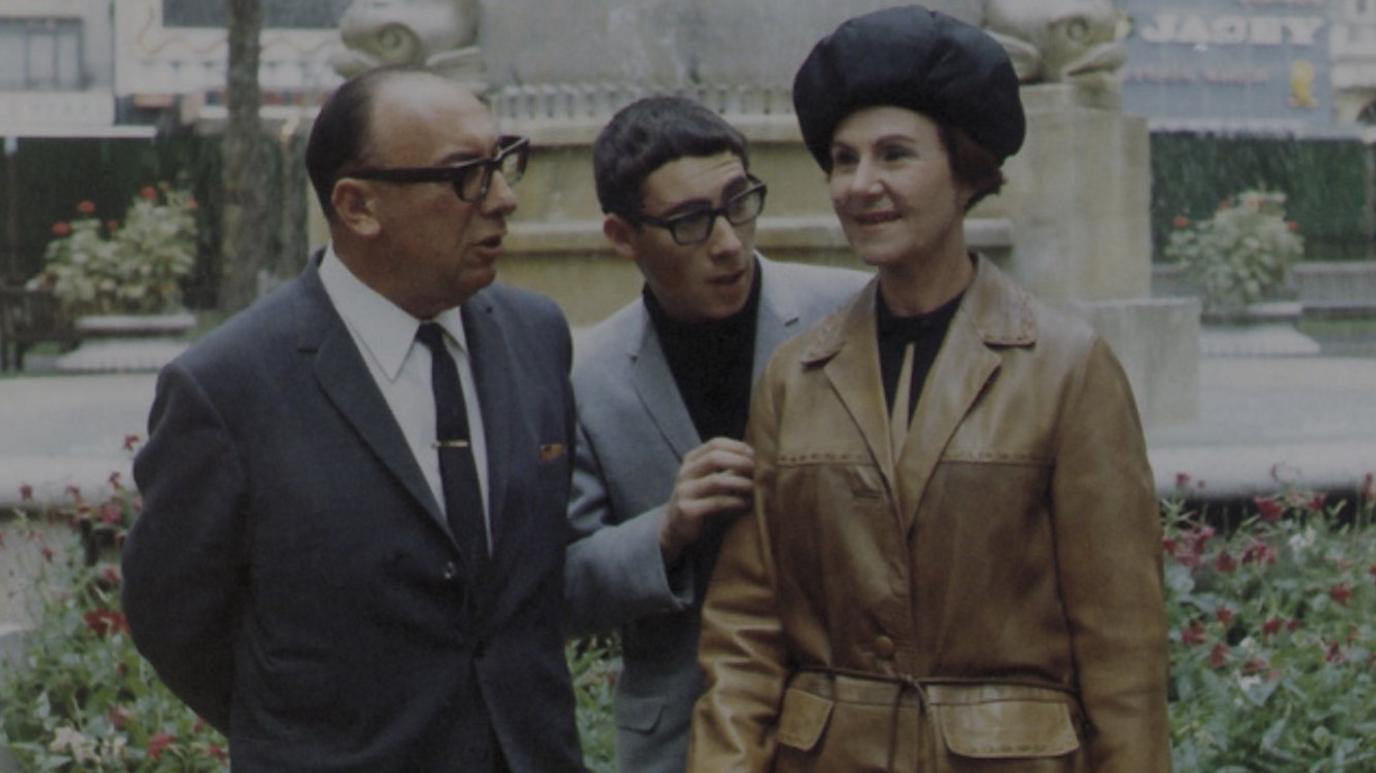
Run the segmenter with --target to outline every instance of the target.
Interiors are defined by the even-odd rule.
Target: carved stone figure
[[[1120,27],[1126,22],[1123,12],[1114,7],[1112,0],[985,0],[984,28],[1008,50],[1020,81],[1024,83],[1061,82],[1106,76],[1115,77],[1127,57],[1120,41]]]
[[[346,50],[335,56],[330,64],[342,75],[348,77],[374,67],[391,64],[423,65],[461,80],[476,81],[482,76],[483,67],[479,49],[476,44],[479,18],[478,0],[354,0],[340,20],[340,31]]]

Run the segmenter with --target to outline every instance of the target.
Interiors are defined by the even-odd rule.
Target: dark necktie
[[[432,358],[432,386],[437,417],[436,434],[447,520],[467,568],[469,581],[475,585],[484,579],[483,569],[488,556],[485,520],[476,464],[473,454],[464,396],[456,365],[445,344],[442,327],[435,323],[422,323],[417,331],[417,339],[430,350]]]

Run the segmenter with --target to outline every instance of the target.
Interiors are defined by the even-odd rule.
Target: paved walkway
[[[1148,428],[1148,443],[1159,493],[1174,491],[1178,472],[1188,474],[1206,495],[1223,498],[1265,493],[1286,482],[1327,490],[1355,489],[1364,474],[1376,471],[1376,358],[1288,357],[1206,357],[1200,361],[1200,418],[1187,424]],[[122,449],[126,435],[143,433],[154,388],[153,374],[36,376],[0,380],[0,509],[16,502],[21,484],[31,486],[37,498],[61,498],[70,484],[92,493],[105,485],[111,471],[128,475],[129,455]]]

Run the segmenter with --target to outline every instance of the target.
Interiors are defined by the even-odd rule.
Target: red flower
[[[1267,522],[1273,523],[1280,520],[1284,512],[1284,505],[1275,499],[1267,497],[1254,497],[1253,502],[1257,509],[1262,519]]]
[[[94,202],[90,200],[82,200],[76,207],[77,212],[83,215],[92,215],[96,210],[96,206]]]
[[[1257,656],[1247,660],[1243,665],[1242,669],[1244,674],[1259,674],[1267,670],[1269,665],[1263,657]]]
[[[1273,617],[1267,619],[1262,626],[1262,633],[1267,636],[1275,634],[1279,632],[1283,623],[1280,618]]]
[[[1218,643],[1210,650],[1209,661],[1210,667],[1217,669],[1221,668],[1227,664],[1229,652],[1226,644]]]
[[[172,743],[174,739],[172,735],[166,732],[158,732],[150,738],[146,749],[149,759],[155,761],[159,760],[162,754]]]
[[[66,221],[61,221],[54,223],[51,230],[52,234],[57,237],[67,237],[71,232],[71,227]]]
[[[1172,226],[1177,229],[1183,229],[1190,225],[1190,219],[1183,215],[1176,215],[1172,221]]]
[[[116,219],[108,219],[105,221],[105,225],[108,231],[113,232],[117,231],[119,228],[119,221]]]
[[[1286,221],[1286,226],[1289,231],[1293,232],[1298,231],[1299,227],[1297,221]]]
[[[157,199],[158,195],[157,189],[151,186],[145,186],[140,190],[139,195],[144,199],[150,201],[154,201]]]
[[[1326,494],[1322,493],[1316,493],[1308,502],[1306,506],[1310,511],[1320,512],[1323,510],[1326,500]]]
[[[1325,654],[1325,661],[1331,664],[1343,664],[1346,660],[1346,656],[1338,642],[1334,641],[1327,646]]]
[[[136,434],[127,434],[124,439],[123,444],[124,451],[132,451],[140,444],[141,440],[140,436]]]
[[[227,754],[223,748],[215,744],[209,744],[206,751],[215,759],[222,762],[227,760]]]
[[[1198,553],[1203,551],[1208,540],[1215,534],[1215,530],[1210,526],[1205,525],[1194,530],[1192,536],[1194,543],[1194,550]]]
[[[1176,547],[1176,543],[1174,539],[1170,537],[1163,537],[1162,546],[1164,552],[1169,555],[1174,555]]]
[[[1194,646],[1203,643],[1205,639],[1204,632],[1204,628],[1199,622],[1195,621],[1185,628],[1181,629],[1181,643],[1186,646]]]
[[[1376,564],[1372,564],[1368,569],[1368,573],[1372,576],[1373,580],[1376,580]]]
[[[1216,609],[1215,616],[1219,623],[1225,627],[1228,626],[1232,619],[1234,614],[1232,610],[1225,606],[1221,606]]]
[[[1242,557],[1243,564],[1254,562],[1260,564],[1274,564],[1276,561],[1276,554],[1266,542],[1254,539],[1244,550]]]
[[[118,730],[122,730],[130,719],[132,718],[132,714],[124,708],[119,706],[114,706],[107,713],[107,717],[113,727]]]
[[[1177,472],[1175,476],[1175,485],[1177,489],[1182,489],[1188,487],[1192,479],[1188,473],[1182,472]]]
[[[1236,570],[1238,565],[1236,559],[1233,558],[1229,552],[1223,551],[1217,556],[1214,566],[1217,571],[1224,574],[1229,574]]]
[[[22,501],[31,501],[33,498],[33,489],[31,485],[24,483],[19,487],[19,491]]]
[[[121,509],[117,503],[112,502],[108,502],[99,509],[99,520],[104,523],[110,525],[119,525],[123,520]]]
[[[83,618],[89,630],[99,636],[103,637],[120,632],[128,631],[127,621],[122,613],[108,609],[97,609],[84,613]]]
[[[121,477],[121,473],[117,471],[110,473],[108,478],[108,482],[111,487],[116,490],[122,490]]]
[[[1176,561],[1183,566],[1190,568],[1197,567],[1200,563],[1200,556],[1196,553],[1185,552],[1175,556]]]
[[[1340,584],[1329,587],[1328,594],[1332,600],[1340,605],[1346,605],[1351,595],[1351,590],[1344,584]]]
[[[110,586],[117,586],[121,581],[121,577],[119,569],[114,566],[106,566],[101,569],[100,576],[101,580]]]

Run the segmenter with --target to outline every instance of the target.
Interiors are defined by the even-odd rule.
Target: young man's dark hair
[[[594,171],[597,197],[604,213],[631,216],[640,214],[642,184],[648,176],[663,165],[679,158],[712,156],[727,151],[739,156],[747,172],[749,168],[747,142],[742,135],[715,112],[687,98],[665,96],[641,99],[620,110],[599,134],[593,148]]]

